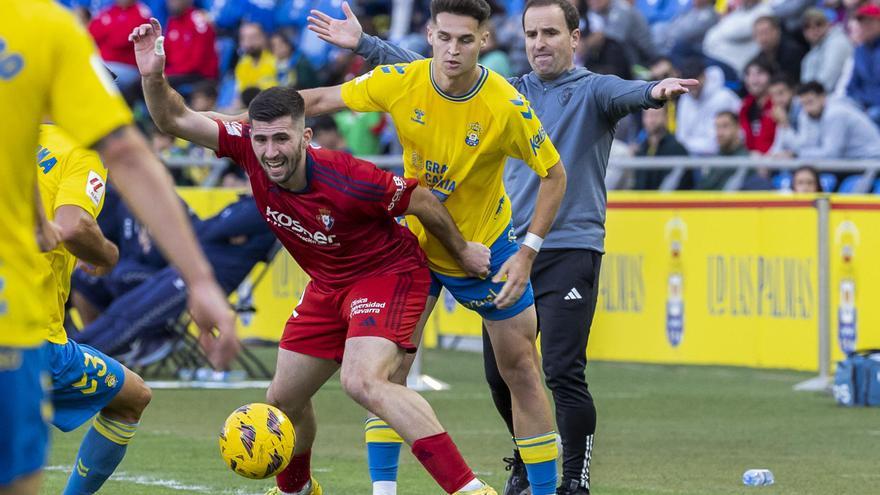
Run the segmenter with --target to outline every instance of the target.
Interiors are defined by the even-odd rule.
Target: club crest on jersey
[[[421,109],[417,108],[416,107],[413,111],[414,115],[411,119],[412,121],[422,125],[425,125],[426,122],[423,120],[425,115],[425,111]]]
[[[473,122],[468,125],[468,129],[466,135],[465,143],[469,146],[474,147],[479,144],[482,131],[481,125],[477,122]]]
[[[335,222],[334,218],[331,214],[330,210],[328,209],[321,208],[316,216],[317,220],[323,224],[326,230],[330,230],[333,226]]]

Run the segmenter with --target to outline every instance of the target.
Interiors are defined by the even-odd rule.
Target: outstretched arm
[[[141,74],[144,93],[148,109],[158,128],[163,132],[211,149],[217,151],[219,146],[217,125],[210,118],[187,107],[182,96],[170,86],[164,75],[165,57],[160,23],[152,17],[149,24],[143,24],[133,30],[128,39],[133,42],[138,68]]]
[[[319,38],[338,47],[351,50],[356,54],[362,56],[372,65],[380,65],[410,62],[424,58],[419,54],[399,47],[373,36],[363,33],[361,25],[346,1],[342,5],[345,19],[336,19],[318,10],[311,10],[312,15],[307,18],[309,23],[308,29],[316,33]]]
[[[466,241],[448,211],[440,202],[429,189],[419,186],[412,191],[410,202],[405,214],[416,216],[429,232],[437,238],[469,276],[483,278],[489,274],[490,262],[490,249],[481,243]]]

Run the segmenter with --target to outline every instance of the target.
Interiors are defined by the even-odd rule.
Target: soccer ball
[[[288,465],[292,457],[295,440],[295,433],[292,423],[284,413],[275,407],[261,403],[253,403],[239,407],[227,418],[219,435],[219,444],[221,456],[232,470],[239,475],[253,479],[264,479],[276,475]]]

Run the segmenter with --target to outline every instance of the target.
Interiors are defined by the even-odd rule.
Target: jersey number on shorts
[[[84,363],[86,367],[91,367],[98,369],[97,376],[102,377],[107,373],[107,366],[102,358],[93,356],[88,353],[84,353]],[[97,380],[89,380],[87,373],[83,373],[81,380],[71,385],[75,388],[79,389],[82,394],[87,395],[93,394],[97,389]]]

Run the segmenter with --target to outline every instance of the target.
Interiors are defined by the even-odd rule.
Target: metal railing
[[[823,172],[845,172],[862,173],[861,178],[852,192],[859,193],[870,192],[874,181],[880,172],[880,160],[863,160],[825,159],[817,160],[795,159],[774,159],[747,156],[735,157],[629,157],[625,158],[613,157],[609,163],[609,169],[628,170],[648,170],[671,169],[659,188],[662,192],[676,190],[687,170],[697,169],[702,170],[722,168],[737,170],[722,188],[726,191],[734,191],[740,189],[750,169],[765,168],[776,170],[792,170],[803,165],[811,165]],[[210,167],[212,171],[202,185],[211,186],[218,184],[222,172],[230,162],[226,159],[209,158],[170,157],[164,161],[169,168],[202,167]],[[383,169],[403,166],[401,155],[378,155],[361,157]]]

